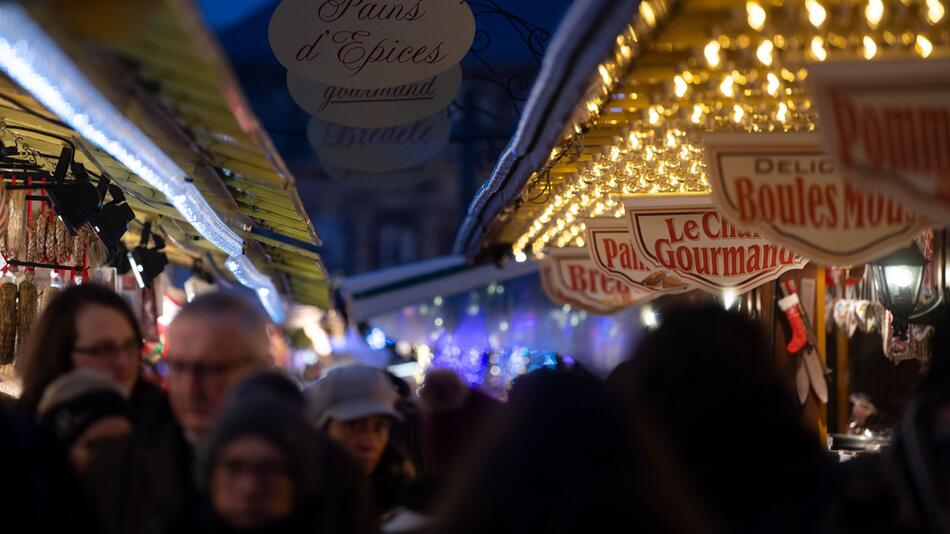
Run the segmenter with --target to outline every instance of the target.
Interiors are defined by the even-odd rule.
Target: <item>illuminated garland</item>
[[[869,1],[861,3],[839,1],[822,3],[817,0],[788,0],[784,2],[751,1],[707,41],[669,79],[658,82],[628,80],[622,93],[618,89],[617,61],[611,61],[597,67],[605,87],[612,87],[610,103],[590,99],[578,108],[597,115],[599,125],[626,125],[627,133],[615,141],[606,155],[583,167],[552,192],[543,210],[532,220],[511,247],[515,260],[525,261],[529,253],[540,258],[546,247],[584,246],[585,217],[624,215],[620,199],[625,195],[649,193],[702,192],[709,190],[700,135],[713,131],[766,132],[814,131],[818,122],[805,86],[808,70],[790,66],[837,57],[875,59],[882,57],[915,55],[924,59],[950,44],[945,8],[940,0]],[[639,17],[651,26],[657,24],[655,2],[642,2]],[[546,168],[562,159],[564,150],[554,150]],[[612,120],[611,114],[630,117]]]

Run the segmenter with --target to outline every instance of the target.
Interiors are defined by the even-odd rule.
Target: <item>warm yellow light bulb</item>
[[[914,48],[915,52],[923,58],[926,58],[930,56],[933,50],[933,45],[929,39],[923,35],[917,34],[916,40]]]
[[[945,16],[945,9],[940,0],[926,0],[926,18],[929,23],[933,25],[938,23]]]
[[[773,54],[774,46],[771,40],[765,39],[758,47],[756,51],[756,57],[764,66],[770,66],[773,61]]]
[[[608,70],[605,65],[602,64],[598,66],[598,70],[604,84],[605,85],[612,85],[612,78]]]
[[[666,146],[669,148],[674,148],[678,145],[678,141],[675,135],[672,131],[667,131],[666,136]]]
[[[865,17],[871,29],[875,29],[883,19],[885,8],[883,0],[869,0],[864,10]]]
[[[783,102],[779,104],[778,109],[776,113],[776,118],[778,121],[783,123],[786,122],[789,110],[787,105]]]
[[[748,23],[751,28],[757,31],[761,31],[764,27],[767,16],[765,9],[756,1],[749,1],[746,3],[747,19]]]
[[[651,107],[648,112],[648,119],[651,124],[655,126],[660,124],[661,118],[660,114],[655,107]]]
[[[649,1],[643,0],[640,5],[639,10],[641,18],[651,26],[656,26],[656,16],[652,6]]]
[[[824,61],[827,57],[827,53],[824,47],[824,42],[823,38],[819,36],[816,36],[812,38],[810,45],[810,51],[812,56],[819,61]]]
[[[877,51],[877,46],[875,42],[871,36],[865,35],[862,40],[863,44],[863,54],[864,58],[870,60],[876,55]]]
[[[766,92],[773,97],[778,95],[778,92],[780,88],[780,81],[777,75],[771,72],[767,74]]]
[[[695,124],[700,124],[703,119],[703,108],[701,104],[694,104],[692,112],[690,118],[691,122]]]
[[[719,86],[720,92],[725,96],[730,98],[735,96],[734,81],[734,77],[730,74],[725,76]]]
[[[673,80],[674,86],[674,92],[677,97],[680,98],[684,97],[688,89],[688,85],[685,80],[681,75],[676,75]]]
[[[628,139],[628,143],[631,150],[639,150],[641,146],[641,142],[634,132],[629,135]]]
[[[745,112],[741,105],[735,104],[733,107],[733,120],[736,124],[740,123],[745,115]]]
[[[708,66],[713,69],[718,68],[721,64],[721,59],[720,55],[721,47],[718,41],[714,39],[709,41],[705,46],[703,52],[705,58]]]
[[[816,0],[806,0],[805,4],[808,15],[809,22],[816,28],[820,28],[825,22],[827,15],[825,8]]]

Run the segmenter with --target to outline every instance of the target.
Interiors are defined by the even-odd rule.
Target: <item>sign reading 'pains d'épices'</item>
[[[270,43],[276,57],[289,71],[329,85],[354,88],[372,88],[389,87],[428,79],[451,68],[458,63],[471,47],[475,34],[474,16],[466,2],[457,0],[283,0],[274,11],[268,30]]]
[[[298,105],[313,116],[342,125],[364,128],[381,128],[408,123],[428,117],[446,108],[455,98],[461,83],[462,75],[460,66],[456,65],[447,71],[422,80],[384,88],[357,89],[323,84],[288,70],[287,82],[290,94]]]
[[[844,176],[851,183],[866,190],[891,195],[904,206],[933,221],[944,224],[950,223],[950,58],[861,61],[837,61],[807,66],[813,99],[821,118],[821,129],[827,148]]]
[[[812,260],[831,265],[848,265],[868,262],[905,245],[928,226],[926,222],[905,209],[892,198],[878,192],[865,192],[847,183],[815,134],[706,134],[704,141],[708,173],[716,205],[724,215],[741,226],[755,230],[775,243],[785,246]]]
[[[786,271],[804,268],[808,261],[786,247],[772,243],[753,231],[738,227],[717,210],[708,194],[689,194],[633,197],[624,199],[627,220],[633,243],[639,257],[650,270],[665,269],[673,271],[693,287],[715,294],[728,290],[743,292],[775,279]]]
[[[647,302],[660,294],[634,287],[617,278],[609,276],[592,263],[588,251],[583,248],[562,248],[545,251],[545,259],[541,260],[540,273],[543,288],[549,299],[558,304],[569,304],[575,308],[602,315],[612,314],[639,303]]]
[[[668,269],[651,269],[640,259],[630,236],[629,227],[624,218],[597,217],[585,219],[587,242],[590,258],[594,265],[607,275],[621,279],[632,287],[647,291],[674,293],[679,293],[691,289],[676,273]]]

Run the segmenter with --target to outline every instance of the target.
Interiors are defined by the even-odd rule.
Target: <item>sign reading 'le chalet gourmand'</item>
[[[863,264],[905,245],[926,228],[925,222],[882,193],[860,191],[845,181],[815,134],[781,134],[708,134],[704,138],[708,173],[716,205],[723,214],[741,226],[755,230],[775,243],[784,245],[810,259],[832,265]]]
[[[471,46],[475,33],[474,15],[466,2],[455,0],[283,0],[275,10],[268,29],[270,43],[276,57],[288,70],[317,81],[341,87],[362,88],[390,87],[426,79],[448,70],[459,62]]]
[[[646,302],[659,294],[633,287],[621,280],[607,275],[592,263],[587,248],[564,248],[547,250],[539,268],[543,288],[549,299],[558,304],[569,304],[573,307],[593,313],[605,315],[615,313],[633,305]]]
[[[674,271],[691,285],[711,293],[719,293],[725,290],[743,292],[775,279],[785,272],[803,268],[808,262],[786,247],[774,244],[752,231],[738,227],[726,218],[714,207],[711,196],[707,194],[690,195],[648,196],[625,198],[624,203],[632,240],[639,256],[650,269],[668,269]]]
[[[666,269],[650,269],[639,257],[630,236],[629,226],[624,218],[596,217],[585,220],[589,256],[594,265],[604,273],[622,280],[632,287],[647,291],[674,293],[684,292],[691,289],[674,271]]]
[[[831,62],[808,66],[814,101],[821,118],[821,128],[829,150],[845,179],[865,189],[893,195],[903,206],[935,222],[950,224],[950,58],[920,60]]]

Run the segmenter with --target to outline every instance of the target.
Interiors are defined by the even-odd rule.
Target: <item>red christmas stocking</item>
[[[794,293],[785,297],[778,301],[779,306],[786,316],[792,331],[792,338],[787,345],[787,349],[790,354],[796,353],[802,349],[808,341],[806,330],[798,309],[799,300],[798,295]]]

